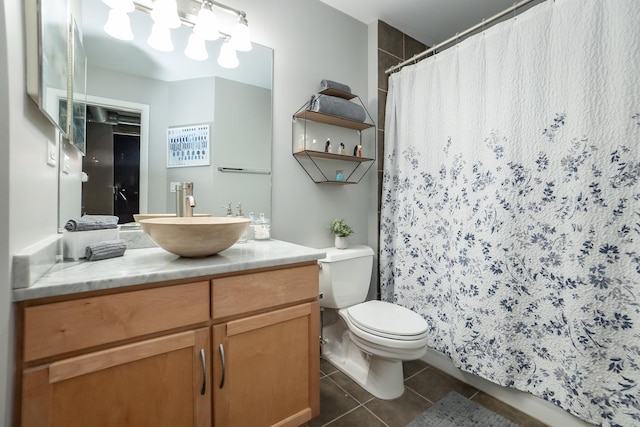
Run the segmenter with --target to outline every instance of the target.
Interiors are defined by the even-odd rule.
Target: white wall
[[[13,325],[10,299],[9,248],[9,204],[0,202],[0,425],[8,426],[10,422],[10,415],[12,387],[12,373],[10,368],[13,364],[12,350],[13,334]],[[8,200],[9,196],[9,115],[0,113],[0,144],[2,156],[0,156],[0,200]],[[3,37],[0,43],[0,111],[9,112],[8,72],[7,39]],[[4,8],[0,8],[0,34],[6,34],[5,12]]]
[[[376,175],[370,171],[360,185],[344,186],[325,186],[313,184],[291,154],[291,115],[317,90],[321,79],[326,78],[348,83],[367,102],[367,29],[365,25],[315,0],[276,0],[265,2],[240,0],[227,3],[247,12],[254,42],[274,48],[274,112],[272,224],[275,238],[316,247],[332,246],[332,238],[327,231],[330,220],[335,217],[344,217],[353,224],[357,234],[352,239],[352,243],[367,243],[367,224],[371,202],[376,196],[370,184]],[[6,175],[0,181],[0,199],[10,203],[0,203],[0,386],[0,425],[10,426],[14,347],[10,289],[10,255],[57,232],[57,169],[45,164],[47,140],[55,141],[55,130],[26,95],[23,2],[19,0],[2,1],[0,30],[5,37],[0,38],[0,105],[5,114],[0,115],[1,142],[0,173]],[[108,98],[117,98],[112,94],[103,94]],[[155,162],[150,153],[149,163]]]

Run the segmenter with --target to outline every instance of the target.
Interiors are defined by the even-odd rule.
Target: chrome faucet
[[[178,217],[193,217],[193,209],[196,205],[195,199],[193,195],[193,182],[182,182],[176,189],[176,213]]]

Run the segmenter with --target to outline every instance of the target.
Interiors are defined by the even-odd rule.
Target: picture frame
[[[210,149],[211,145],[210,136],[210,124],[195,124],[195,125],[175,127],[171,127],[167,129],[167,168],[202,166],[210,166]]]

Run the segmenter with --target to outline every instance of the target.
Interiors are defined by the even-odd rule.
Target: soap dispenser
[[[255,221],[254,230],[254,240],[270,240],[270,221],[266,218],[264,213],[260,213],[259,218]]]
[[[255,217],[254,212],[250,212],[249,214],[250,224],[248,228],[247,229],[247,240],[250,241],[255,240]]]

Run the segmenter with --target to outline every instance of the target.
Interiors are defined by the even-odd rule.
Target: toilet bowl
[[[423,318],[411,310],[391,303],[374,300],[365,302],[372,270],[373,258],[373,251],[364,245],[344,250],[329,248],[325,249],[326,257],[320,261],[320,288],[322,296],[320,304],[323,308],[323,341],[322,356],[376,397],[383,399],[393,399],[401,396],[404,391],[404,383],[402,362],[421,358],[427,351],[427,323]]]

